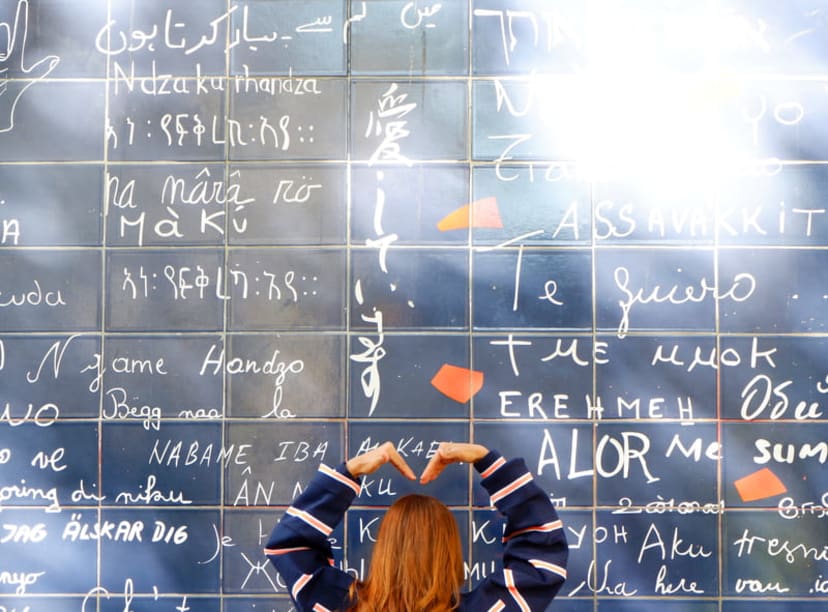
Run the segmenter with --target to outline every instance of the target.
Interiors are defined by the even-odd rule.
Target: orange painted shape
[[[437,226],[440,231],[444,232],[452,230],[469,228],[470,224],[471,210],[470,211],[471,205],[468,204],[451,212],[438,222]]]
[[[437,227],[442,232],[458,229],[477,228],[503,228],[496,197],[490,196],[467,204],[451,212],[438,222]]]
[[[484,379],[483,372],[476,371],[449,364],[444,364],[432,379],[431,383],[438,391],[450,398],[460,403],[465,403],[478,392],[482,388]]]
[[[768,468],[763,468],[755,472],[735,481],[734,484],[743,502],[748,502],[755,501],[771,497],[785,493],[787,489],[780,479]]]

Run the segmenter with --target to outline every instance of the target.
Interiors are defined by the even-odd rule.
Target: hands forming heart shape
[[[426,484],[436,479],[449,464],[462,462],[473,463],[483,458],[489,452],[487,448],[479,444],[448,442],[441,442],[434,454],[420,476],[419,480],[421,484]],[[348,460],[346,466],[349,472],[355,477],[370,474],[386,463],[390,463],[399,470],[401,474],[410,480],[417,480],[413,471],[399,453],[393,443],[389,441],[372,450]]]

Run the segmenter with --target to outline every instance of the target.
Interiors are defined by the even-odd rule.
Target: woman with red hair
[[[448,464],[459,462],[473,463],[493,503],[507,518],[504,534],[503,568],[485,578],[475,589],[461,594],[464,577],[462,548],[458,528],[452,513],[440,501],[425,495],[407,495],[396,501],[384,516],[373,551],[369,572],[365,581],[355,581],[351,575],[334,568],[328,537],[360,491],[360,477],[372,473],[389,462],[407,478],[417,480],[413,472],[390,441],[375,449],[353,458],[334,469],[324,465],[273,530],[265,551],[287,584],[299,612],[447,612],[455,610],[482,612],[545,610],[565,580],[568,549],[562,525],[547,495],[537,486],[522,459],[508,460],[478,444],[442,442],[419,479],[424,484],[434,480]]]

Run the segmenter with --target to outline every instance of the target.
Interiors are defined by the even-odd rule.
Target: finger
[[[385,445],[383,445],[365,454],[370,463],[370,473],[372,473],[378,469],[383,465],[389,462],[389,452]]]
[[[398,470],[402,474],[407,478],[411,480],[416,480],[416,476],[413,471],[402,456],[398,452],[391,444],[390,452],[388,454],[388,459]]]
[[[425,484],[436,479],[443,471],[447,465],[454,463],[461,459],[458,453],[462,454],[462,444],[459,448],[457,444],[451,442],[441,442],[435,454],[430,461],[421,475],[421,483]]]
[[[383,448],[379,447],[356,456],[349,461],[347,466],[350,472],[355,476],[360,476],[373,473],[382,465],[388,461],[387,455]]]
[[[420,479],[421,484],[426,484],[432,481],[438,477],[448,463],[442,456],[438,447],[438,451],[432,457],[426,467],[421,474]]]
[[[452,442],[442,442],[439,446],[437,452],[446,463],[454,462],[457,458],[457,445]]]

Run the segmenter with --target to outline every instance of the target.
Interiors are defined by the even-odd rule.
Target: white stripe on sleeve
[[[551,563],[542,560],[534,559],[530,559],[529,563],[536,568],[545,570],[553,573],[565,579],[566,579],[567,575],[567,571],[564,567]]]
[[[506,461],[502,456],[495,461],[485,470],[481,473],[481,477],[485,478],[491,475],[506,463]]]
[[[531,473],[527,472],[498,491],[491,495],[491,502],[494,504],[521,487],[527,484],[533,480]]]
[[[293,516],[299,519],[318,530],[326,536],[330,535],[333,530],[333,528],[327,525],[309,513],[291,506],[286,510],[286,514]]]
[[[508,569],[503,570],[506,585],[510,593],[522,612],[531,612],[531,609],[526,601],[519,592],[516,587],[512,570]]]
[[[291,593],[294,599],[294,600],[298,599],[298,595],[301,590],[311,580],[312,576],[311,574],[303,574],[294,584],[291,590]]]
[[[320,464],[319,469],[320,472],[349,487],[359,496],[360,491],[360,485],[341,473],[323,464]]]
[[[502,599],[498,599],[498,601],[489,608],[487,612],[499,612],[506,608],[505,604]]]

